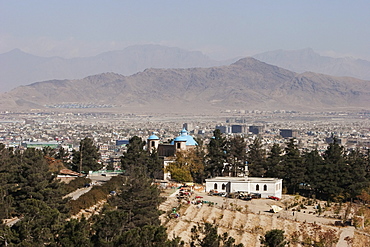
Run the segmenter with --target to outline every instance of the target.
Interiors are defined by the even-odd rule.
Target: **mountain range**
[[[34,83],[26,86],[21,86],[1,95],[0,100],[0,109],[6,110],[19,109],[46,109],[50,107],[64,108],[69,107],[76,108],[93,107],[98,108],[105,107],[122,112],[169,113],[214,113],[229,109],[288,110],[305,110],[312,111],[364,109],[370,110],[370,81],[366,81],[348,77],[337,77],[310,72],[297,73],[272,65],[260,61],[254,58],[248,57],[239,60],[231,65],[217,66],[208,68],[158,69],[151,68],[129,76],[122,75],[115,73],[104,73],[86,77],[78,80],[53,80]]]
[[[206,68],[214,66],[229,65],[240,58],[236,58],[222,61],[216,61],[201,53],[196,51],[190,51],[174,47],[170,47],[157,45],[134,45],[121,50],[105,52],[92,57],[80,57],[67,59],[59,57],[42,57],[29,54],[17,49],[11,51],[6,53],[0,54],[0,92],[5,92],[21,85],[26,85],[35,82],[58,79],[80,79],[91,75],[109,72],[112,72],[124,75],[131,75],[149,68]],[[308,72],[308,71],[337,76],[348,76],[366,80],[370,80],[370,61],[351,58],[335,58],[322,56],[315,52],[311,48],[289,51],[283,50],[279,50],[258,54],[253,57],[261,61],[274,65],[299,73]]]
[[[337,76],[346,76],[353,77],[365,80],[370,80],[370,61],[348,57],[340,58],[335,58],[326,56],[322,56],[315,52],[310,48],[298,50],[279,50],[262,53],[252,56],[261,61],[287,69],[298,73],[309,72],[307,71]]]
[[[179,68],[202,67],[208,67],[222,65],[228,65],[236,60],[219,61],[213,60],[200,52],[194,51],[189,51],[179,48],[156,45],[138,45],[128,47],[122,50],[105,52],[95,56],[65,59],[60,57],[42,57],[29,54],[17,49],[10,51],[6,53],[0,54],[0,92],[5,92],[22,85],[27,85],[34,82],[57,79],[79,79],[91,75],[108,72],[118,73],[124,75],[131,75],[149,68]]]

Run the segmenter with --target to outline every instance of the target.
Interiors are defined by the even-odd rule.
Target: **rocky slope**
[[[8,91],[20,85],[27,85],[34,82],[55,79],[69,79],[82,78],[90,75],[108,72],[113,72],[125,75],[130,75],[142,71],[147,68],[179,68],[202,67],[209,67],[224,64],[232,63],[228,61],[219,62],[211,59],[200,52],[183,50],[179,48],[156,45],[137,45],[128,47],[122,50],[106,52],[92,57],[84,57],[67,59],[59,57],[41,57],[29,54],[16,49],[6,53],[0,54],[0,92]]]
[[[22,86],[2,95],[0,101],[0,109],[44,109],[48,106],[75,104],[93,104],[97,106],[107,105],[113,108],[133,112],[192,112],[196,113],[209,112],[217,112],[227,109],[292,110],[323,110],[346,109],[370,109],[370,82],[347,77],[336,77],[313,73],[305,73],[299,74],[271,65],[259,61],[253,58],[244,58],[228,66],[205,68],[171,69],[147,69],[142,72],[129,76],[125,76],[113,73],[107,73],[90,76],[80,80],[56,80],[40,82],[26,86]]]

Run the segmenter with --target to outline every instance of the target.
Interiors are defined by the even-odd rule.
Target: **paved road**
[[[95,186],[100,185],[111,179],[113,175],[111,175],[113,174],[106,174],[106,176],[98,175],[90,175],[90,174],[86,177],[89,178],[90,178],[92,182],[91,181],[92,186],[78,189],[65,196],[64,198],[67,197],[72,197],[72,200],[76,200],[77,199],[82,195],[86,193],[91,190],[92,187]],[[115,174],[114,174],[115,177],[117,175]]]

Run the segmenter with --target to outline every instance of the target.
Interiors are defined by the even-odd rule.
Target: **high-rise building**
[[[260,134],[264,131],[264,127],[262,126],[249,126],[249,132],[251,132],[251,133],[256,135]]]
[[[297,130],[287,129],[280,129],[280,135],[284,138],[288,138],[297,137],[298,135],[298,134]]]

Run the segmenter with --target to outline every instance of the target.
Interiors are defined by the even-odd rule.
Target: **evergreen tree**
[[[72,162],[73,164],[72,169],[75,171],[87,173],[90,171],[95,171],[100,170],[103,166],[97,161],[100,159],[100,155],[98,147],[97,147],[93,144],[93,140],[87,137],[80,141],[79,151],[77,151],[73,150],[72,156],[73,156]]]
[[[272,229],[274,230],[267,231],[263,238],[262,236],[260,239],[261,244],[265,247],[283,247],[289,244],[289,242],[285,240],[284,231],[282,230],[276,229]]]
[[[257,137],[258,138],[254,139],[253,143],[248,146],[249,150],[247,154],[248,167],[250,175],[250,176],[257,177],[263,177],[266,171],[266,155],[265,151],[262,147],[262,143],[261,139]]]
[[[83,217],[81,220],[75,219],[70,219],[70,220],[65,222],[65,223],[62,227],[58,232],[57,236],[57,240],[58,246],[68,247],[71,246],[87,247],[92,246],[92,244],[90,240],[90,226],[88,221]]]
[[[126,171],[126,174],[132,174],[130,173],[135,172],[140,169],[142,173],[143,172],[147,173],[147,170],[146,163],[148,159],[148,154],[144,149],[145,144],[147,143],[140,138],[136,136],[133,136],[129,141],[127,151],[123,157],[121,157],[121,162],[123,167]]]
[[[349,173],[350,179],[350,183],[351,183],[347,188],[347,193],[351,196],[349,197],[353,198],[360,194],[362,190],[366,189],[366,188],[370,187],[370,182],[368,178],[367,177],[367,165],[366,156],[363,154],[357,149],[355,149],[350,152],[346,157],[347,164],[349,165],[350,169]]]
[[[55,158],[61,160],[65,166],[66,164],[67,166],[68,158],[69,154],[68,153],[63,147],[60,147],[56,153],[55,156]]]
[[[121,192],[116,196],[111,198],[109,202],[112,206],[127,213],[126,229],[131,229],[137,227],[141,227],[145,225],[159,225],[159,214],[158,207],[162,200],[159,189],[154,185],[152,185],[152,180],[148,178],[146,174],[141,172],[137,172],[130,175],[122,188]]]
[[[163,179],[164,172],[163,167],[163,159],[159,158],[158,153],[156,149],[153,149],[148,158],[147,163],[146,161],[148,175],[150,178],[159,179]]]
[[[317,150],[312,150],[314,151],[306,152],[303,155],[303,164],[306,170],[306,172],[304,182],[305,183],[310,186],[310,187],[316,195],[318,197],[319,197],[318,193],[322,194],[323,192],[324,187],[323,187],[326,176],[324,169],[324,161],[322,157],[320,155]]]
[[[194,169],[194,171],[192,173],[193,180],[198,183],[203,183],[205,178],[205,168],[206,156],[203,140],[199,138],[195,138],[195,140],[197,143],[197,144],[194,150],[194,162],[199,165],[198,168],[200,169]]]
[[[266,174],[265,172],[266,177],[268,177],[283,178],[285,175],[285,171],[283,168],[281,163],[282,159],[282,152],[281,148],[278,144],[274,143],[271,148],[268,154],[268,156],[266,162]]]
[[[337,138],[334,138],[333,143],[330,143],[328,147],[323,156],[325,163],[324,170],[324,174],[326,174],[326,178],[323,182],[323,192],[329,196],[329,198],[332,198],[340,196],[345,196],[344,193],[346,189],[351,184],[350,169],[345,159],[344,151],[343,147],[339,145]]]
[[[217,129],[212,133],[214,134],[207,147],[208,151],[208,153],[206,157],[207,162],[206,163],[205,171],[208,177],[222,176],[222,172],[224,168],[224,163],[226,162],[226,158],[225,147],[226,143],[225,139],[222,135],[221,130]]]
[[[226,150],[227,159],[229,166],[227,167],[230,175],[235,177],[239,175],[240,174],[244,174],[245,172],[245,166],[247,158],[246,149],[246,144],[244,138],[239,136],[235,136],[227,141],[226,144],[227,152]]]
[[[235,243],[235,239],[229,236],[227,232],[226,231],[223,235],[219,235],[217,226],[215,226],[211,224],[206,222],[203,226],[198,225],[197,227],[195,224],[191,230],[191,242],[188,244],[192,247],[198,246],[205,247],[242,247],[245,245],[241,244],[236,245]]]
[[[283,182],[287,188],[289,192],[295,194],[298,188],[299,184],[305,182],[304,176],[305,174],[305,167],[303,166],[302,159],[300,152],[294,142],[294,139],[289,139],[291,140],[287,143],[287,147],[285,149],[285,153],[283,157],[282,164],[284,168],[285,172],[285,176],[283,178]]]
[[[27,199],[27,200],[20,202],[20,210],[23,216],[21,220],[20,220],[12,227],[12,231],[18,236],[16,244],[20,246],[42,246],[46,243],[53,244],[55,243],[55,238],[62,223],[62,218],[60,212],[55,208],[51,208],[44,202],[40,200],[34,199]]]

